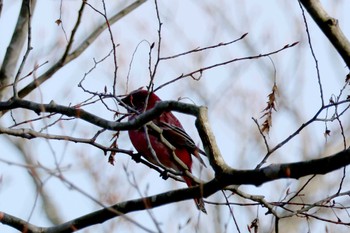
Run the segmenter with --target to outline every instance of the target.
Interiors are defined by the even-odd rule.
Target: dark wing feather
[[[171,124],[162,121],[158,121],[157,124],[163,131],[163,135],[173,146],[178,147],[184,147],[186,148],[206,167],[205,163],[199,155],[198,152],[206,156],[205,152],[199,149],[195,144],[192,138],[181,128]]]

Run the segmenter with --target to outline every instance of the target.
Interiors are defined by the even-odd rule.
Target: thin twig
[[[65,52],[59,61],[56,63],[47,71],[35,80],[35,82],[32,82],[25,87],[19,91],[18,95],[21,99],[28,94],[33,90],[53,76],[57,71],[65,65],[81,55],[92,43],[93,41],[97,39],[100,34],[107,28],[107,24],[104,23],[98,27],[73,51],[67,55],[68,51],[69,51],[68,46]],[[112,25],[147,1],[148,0],[138,0],[126,7],[115,15],[108,19],[109,24]],[[80,9],[75,29],[79,25],[82,14],[83,5]],[[82,4],[85,4],[84,0]]]
[[[24,1],[23,1],[26,5],[28,13],[27,28],[27,46],[26,51],[23,57],[21,62],[14,80],[13,87],[13,95],[15,98],[18,97],[17,86],[18,81],[23,69],[30,52],[32,50],[31,41],[31,15],[31,2],[30,0],[26,0]]]
[[[309,47],[313,58],[315,63],[315,66],[317,74],[317,78],[319,87],[321,102],[322,106],[324,106],[324,102],[323,89],[321,80],[319,67],[318,65],[318,61],[315,54],[312,44],[311,40],[311,36],[310,34],[308,25],[303,7],[300,1],[298,1],[302,14],[304,22],[306,32],[308,40]]]
[[[177,58],[181,56],[184,56],[192,53],[201,52],[206,50],[215,49],[221,47],[227,46],[241,40],[247,36],[248,34],[249,33],[244,33],[240,38],[227,42],[223,42],[213,45],[201,48],[199,47],[185,52],[174,55],[163,57],[160,58],[160,60],[167,60]]]
[[[271,52],[257,55],[241,57],[242,58],[237,58],[226,61],[219,63],[218,63],[195,70],[186,74],[182,74],[176,78],[162,84],[153,90],[156,91],[168,85],[177,81],[185,78],[188,77],[194,78],[194,75],[198,74],[200,75],[205,71],[222,66],[229,64],[234,62],[247,60],[256,59],[269,56],[280,52],[289,48],[293,47],[299,43],[297,42],[293,42],[295,43],[285,45],[284,47]]]
[[[318,116],[326,109],[348,103],[350,102],[350,98],[349,100],[345,100],[328,104],[329,105],[325,105],[319,109],[311,119],[304,123],[295,131],[285,139],[283,140],[270,150],[265,156],[262,160],[256,167],[256,169],[261,168],[261,167],[266,161],[270,155],[280,148],[297,135],[305,128],[312,123],[316,121],[319,121]]]

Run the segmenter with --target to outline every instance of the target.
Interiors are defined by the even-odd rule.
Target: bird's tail
[[[196,204],[198,209],[204,213],[207,214],[207,211],[206,211],[204,203],[203,198],[195,198],[194,200]]]
[[[195,203],[198,209],[204,213],[207,214],[207,212],[205,208],[205,206],[203,198],[194,198]],[[183,177],[186,183],[189,187],[195,186],[197,184],[194,184],[193,180],[191,178],[187,177],[183,176],[185,177]]]

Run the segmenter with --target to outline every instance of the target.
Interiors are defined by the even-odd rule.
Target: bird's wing
[[[162,121],[158,121],[157,124],[163,131],[163,135],[173,146],[178,147],[186,147],[202,164],[206,167],[205,163],[199,155],[199,153],[200,153],[206,156],[205,152],[199,149],[195,144],[193,140],[183,129],[179,127]]]

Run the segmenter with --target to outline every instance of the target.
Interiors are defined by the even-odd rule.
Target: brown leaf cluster
[[[117,141],[119,137],[119,131],[113,135],[112,139],[113,141],[110,147],[110,149],[114,149],[118,149],[118,145]],[[108,162],[112,165],[114,165],[115,161],[115,157],[116,151],[111,150],[108,160]]]
[[[268,96],[267,106],[262,110],[263,114],[260,118],[264,118],[264,121],[261,126],[261,130],[264,134],[264,132],[268,134],[272,125],[272,114],[273,110],[277,111],[276,106],[276,96],[278,93],[278,88],[275,82],[274,84],[271,92]]]

